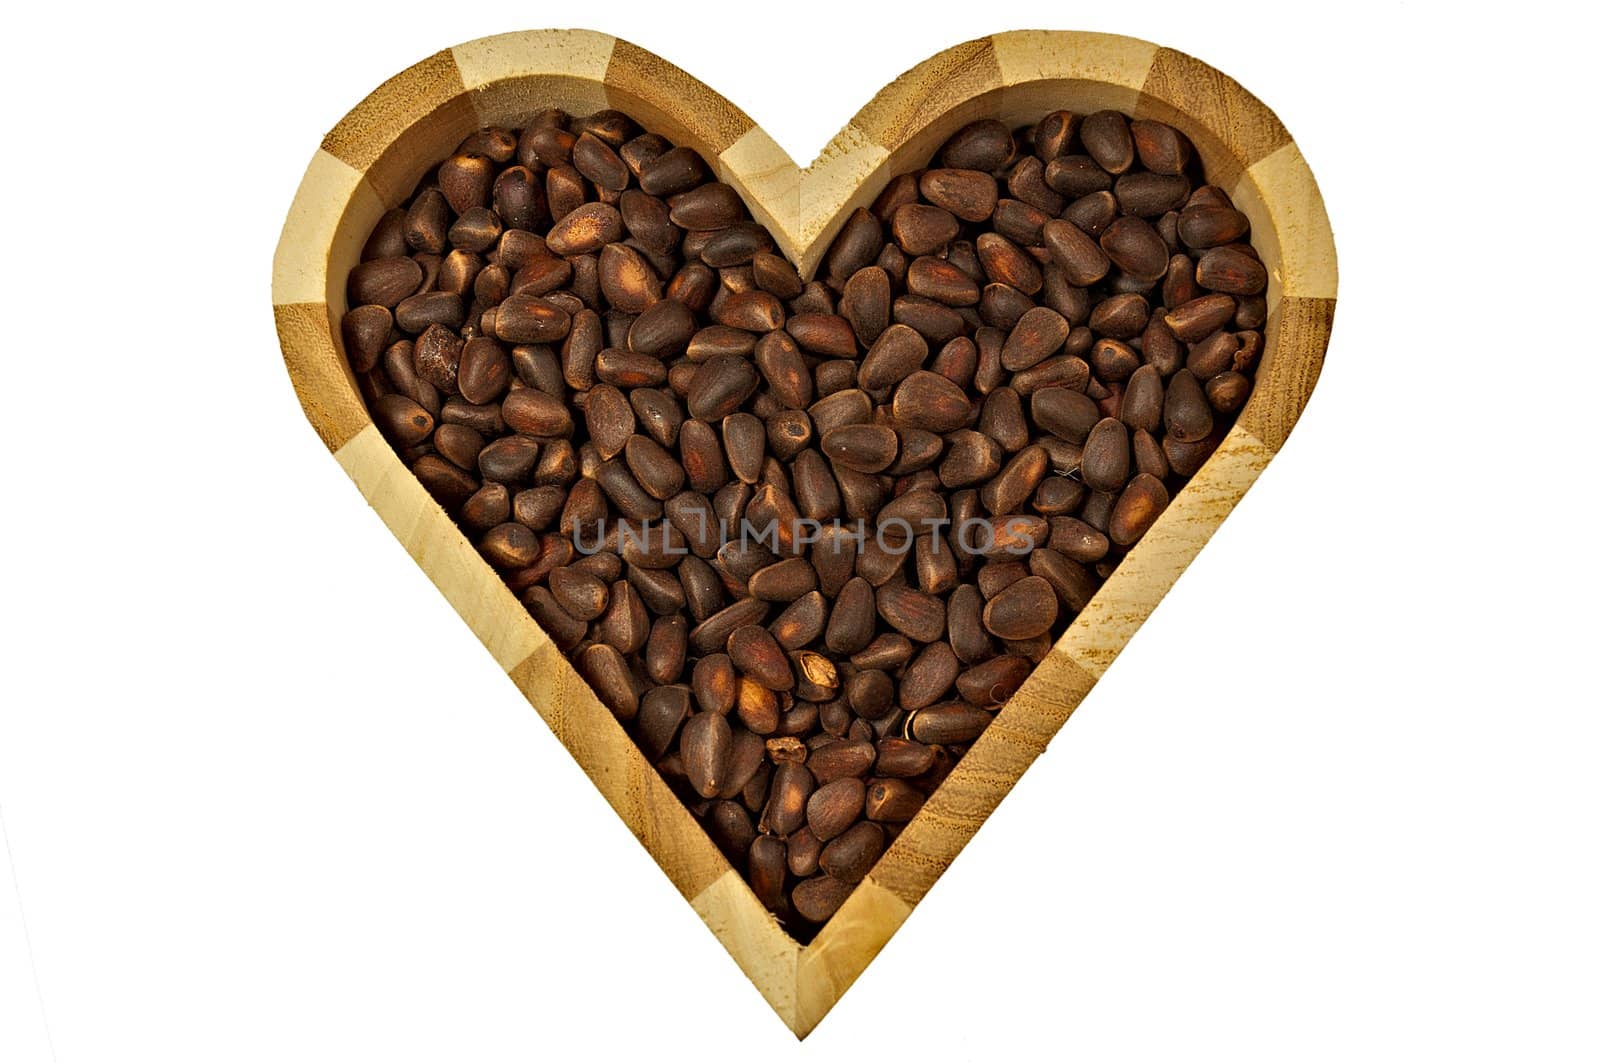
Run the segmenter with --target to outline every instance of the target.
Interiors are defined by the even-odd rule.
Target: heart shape
[[[627,42],[588,32],[544,31],[491,37],[436,54],[380,86],[324,139],[292,206],[274,265],[274,309],[286,361],[307,416],[347,472],[790,1027],[802,1037],[826,1014],[1049,740],[1281,445],[1315,384],[1331,321],[1336,282],[1331,233],[1310,173],[1280,122],[1236,83],[1190,57],[1135,40],[1094,34],[1019,32],[962,44],[926,61],[885,88],[803,172],[742,113],[685,73]],[[1212,183],[1223,187],[1251,221],[1252,239],[1269,274],[1264,348],[1253,395],[1220,445],[1111,576],[832,918],[804,946],[785,933],[554,644],[400,460],[372,422],[338,342],[346,279],[382,212],[408,198],[424,172],[482,125],[515,126],[546,106],[581,115],[612,107],[710,161],[804,276],[811,276],[852,211],[872,203],[893,175],[920,168],[950,135],[975,118],[996,118],[1012,128],[1061,108],[1082,114],[1107,108],[1171,124],[1192,140]]]

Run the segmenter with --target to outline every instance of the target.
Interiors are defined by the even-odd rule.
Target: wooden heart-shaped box
[[[1273,113],[1227,76],[1182,53],[1130,38],[1076,32],[1014,32],[957,45],[922,63],[881,91],[804,170],[737,108],[686,73],[628,42],[587,31],[533,31],[481,39],[434,54],[388,81],[355,107],[323,140],[291,206],[274,262],[273,307],[286,364],[307,417],[347,473],[790,1028],[803,1037],[830,1010],[1048,742],[1281,446],[1306,402],[1319,373],[1333,315],[1336,273],[1332,235],[1315,182],[1294,142]],[[339,339],[346,278],[378,216],[407,197],[424,173],[482,125],[517,127],[548,106],[580,114],[613,107],[709,160],[808,279],[851,210],[870,203],[893,175],[922,166],[945,138],[975,118],[995,118],[1018,126],[1049,111],[1115,109],[1175,125],[1193,140],[1212,183],[1222,186],[1251,221],[1253,241],[1269,271],[1268,323],[1253,395],[1223,443],[1119,567],[858,888],[810,943],[802,946],[780,927],[534,620],[380,436],[353,380]]]

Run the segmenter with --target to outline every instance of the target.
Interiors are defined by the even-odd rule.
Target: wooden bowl
[[[273,303],[283,354],[307,418],[358,487],[789,1027],[803,1038],[830,1010],[1053,736],[1284,442],[1319,374],[1335,304],[1336,270],[1332,236],[1317,187],[1296,145],[1273,113],[1226,75],[1185,54],[1131,38],[1076,32],[1012,32],[956,45],[900,76],[861,110],[810,166],[802,169],[739,109],[686,73],[628,42],[587,31],[531,31],[479,39],[432,55],[379,86],[322,139],[291,207],[274,261]],[[581,115],[609,106],[706,157],[808,278],[851,209],[868,204],[894,174],[922,166],[948,135],[980,116],[1022,125],[1049,111],[1111,108],[1173,124],[1193,140],[1209,175],[1251,219],[1254,243],[1270,273],[1265,349],[1252,396],[1225,441],[1128,556],[832,920],[803,947],[781,929],[565,658],[379,434],[354,382],[339,340],[347,276],[379,214],[398,203],[467,133],[490,123],[519,128],[534,111],[553,106]]]

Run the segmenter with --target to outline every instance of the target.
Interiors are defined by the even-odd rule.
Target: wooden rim
[[[1333,236],[1314,179],[1289,134],[1271,111],[1226,75],[1180,52],[1123,36],[1022,30],[959,44],[921,63],[876,94],[808,167],[801,168],[737,107],[677,67],[628,42],[590,31],[541,30],[481,38],[432,55],[387,81],[353,109],[321,142],[290,208],[273,264],[273,311],[287,368],[309,421],[373,507],[480,639],[787,1025],[803,1038],[837,1002],[1046,745],[1285,441],[1316,383],[1331,327],[1337,282]],[[808,277],[850,211],[871,201],[893,174],[921,166],[947,136],[978,116],[1021,123],[1049,110],[1114,108],[1175,124],[1194,141],[1209,174],[1247,215],[1270,278],[1265,350],[1252,396],[1225,440],[1116,571],[829,923],[804,947],[783,931],[552,642],[377,432],[340,348],[338,318],[346,310],[343,282],[373,224],[467,133],[487,123],[519,127],[532,112],[553,105],[580,114],[611,106],[706,157]]]

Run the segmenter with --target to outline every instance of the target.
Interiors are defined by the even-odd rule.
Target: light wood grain
[[[326,136],[290,209],[273,267],[274,312],[286,364],[308,419],[369,502],[473,630],[784,1022],[801,1037],[823,1019],[1050,741],[1287,438],[1314,386],[1329,335],[1337,283],[1332,235],[1314,179],[1281,121],[1233,80],[1191,57],[1146,42],[1100,34],[1020,31],[956,45],[896,79],[860,111],[809,166],[801,168],[739,109],[677,67],[638,47],[602,34],[555,30],[515,33],[469,42],[429,57],[377,88]],[[1213,182],[1229,189],[1247,216],[1270,276],[1265,348],[1253,396],[1221,446],[1126,559],[865,880],[812,942],[802,947],[782,930],[567,661],[378,435],[340,349],[336,321],[345,308],[342,282],[380,211],[404,199],[421,175],[481,123],[518,124],[535,110],[554,106],[581,113],[612,106],[705,156],[808,277],[850,211],[869,202],[894,173],[924,165],[937,145],[967,121],[988,116],[1019,125],[1049,110],[1115,108],[1173,123],[1193,139]]]

